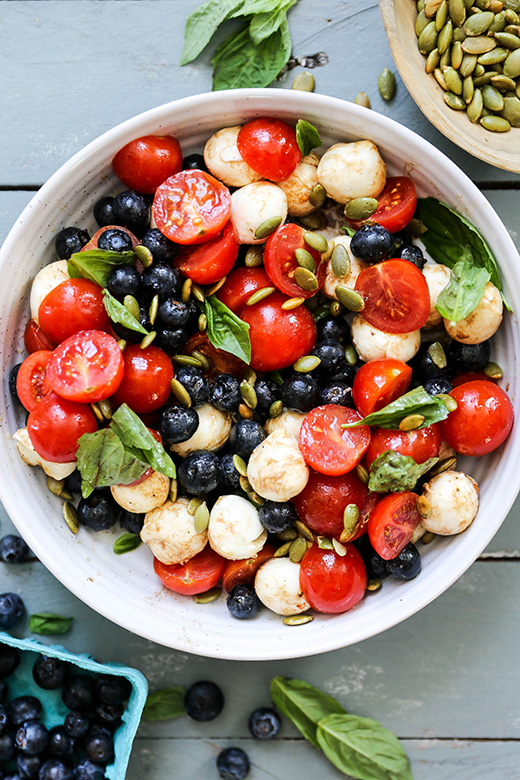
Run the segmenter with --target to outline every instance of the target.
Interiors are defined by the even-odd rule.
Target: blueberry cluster
[[[422,250],[417,246],[413,244],[412,237],[406,229],[394,234],[381,225],[376,223],[364,225],[356,231],[352,238],[350,248],[355,257],[365,262],[372,263],[380,262],[390,258],[399,258],[411,262],[421,270],[426,262]]]
[[[409,543],[396,558],[389,560],[385,560],[372,548],[367,533],[358,540],[354,542],[363,558],[366,567],[368,580],[375,579],[380,580],[390,576],[394,579],[404,581],[408,581],[414,579],[421,572],[421,555],[414,544]]]

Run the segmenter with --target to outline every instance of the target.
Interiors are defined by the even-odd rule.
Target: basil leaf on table
[[[113,297],[107,289],[103,289],[103,301],[105,309],[111,321],[122,325],[130,330],[141,333],[148,336],[148,332],[123,304]]]
[[[170,457],[166,452],[162,444],[158,442],[136,413],[131,410],[126,404],[122,404],[112,416],[110,428],[118,437],[128,452],[148,464],[155,470],[174,479],[176,475],[175,465]]]
[[[485,287],[490,278],[490,273],[485,269],[474,265],[466,260],[462,260],[453,267],[451,278],[447,285],[441,292],[438,297],[436,308],[442,317],[452,322],[457,322],[467,317],[478,305],[484,294]]]
[[[113,544],[113,552],[118,555],[127,553],[136,549],[141,545],[141,539],[138,534],[130,533],[125,533],[118,537]]]
[[[410,414],[416,414],[424,416],[424,422],[418,427],[423,428],[447,418],[449,412],[442,399],[427,393],[421,385],[405,394],[392,403],[356,422],[340,425],[345,429],[356,427],[360,425],[372,425],[387,429],[393,429],[398,428],[401,421]]]
[[[370,491],[383,493],[392,492],[403,492],[413,490],[419,478],[428,471],[438,462],[439,458],[431,458],[419,465],[413,458],[391,450],[387,450],[380,455],[371,463],[368,487]]]
[[[281,0],[274,9],[257,12],[253,17],[250,23],[249,30],[250,37],[255,45],[259,44],[265,39],[278,30],[286,18],[287,12],[298,0]]]
[[[271,696],[275,705],[299,730],[305,738],[319,748],[317,737],[317,724],[323,718],[334,713],[346,713],[335,699],[302,680],[296,679],[289,679],[282,677],[274,677],[271,683]]]
[[[180,61],[181,66],[185,65],[194,60],[203,50],[211,39],[221,23],[227,19],[243,5],[243,0],[210,0],[196,8],[188,17],[184,33],[185,41]]]
[[[73,617],[64,617],[51,613],[37,613],[29,616],[29,628],[30,632],[42,635],[61,635],[67,633],[70,629],[74,619]]]
[[[310,123],[305,120],[299,119],[296,125],[296,136],[297,142],[303,157],[309,154],[313,149],[318,147],[322,144],[322,140],[316,128]]]
[[[161,721],[171,719],[185,714],[184,701],[185,689],[180,686],[174,686],[151,693],[147,697],[142,716],[144,720],[151,721]]]
[[[80,437],[77,453],[77,467],[81,474],[82,480],[82,494],[85,499],[89,497],[95,487],[106,487],[116,484],[128,484],[140,478],[148,467],[146,463],[127,452],[121,440],[111,428],[107,428],[91,433],[84,434]]]
[[[228,18],[236,18],[242,16],[251,16],[271,12],[276,10],[280,4],[280,0],[242,0],[238,8],[231,13]]]
[[[249,333],[249,325],[239,318],[223,303],[213,294],[205,299],[201,306],[207,318],[207,328],[206,333],[213,346],[234,355],[249,364],[251,359],[251,343]]]
[[[108,250],[96,249],[98,248],[72,254],[68,261],[68,272],[71,278],[85,278],[95,282],[104,288],[108,284],[108,279],[113,268],[121,264],[134,265],[136,257],[133,251],[116,252]]]

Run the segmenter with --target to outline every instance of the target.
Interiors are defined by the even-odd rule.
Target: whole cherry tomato
[[[232,222],[228,221],[222,231],[213,238],[202,244],[182,247],[173,263],[183,274],[199,284],[212,284],[228,274],[234,266],[238,253],[239,245]]]
[[[379,206],[375,213],[370,216],[370,221],[378,223],[392,232],[397,232],[401,230],[409,223],[413,216],[416,208],[417,196],[413,181],[407,177],[391,177],[387,179],[385,187],[378,197]],[[356,230],[365,222],[363,221],[348,220],[349,224]]]
[[[237,138],[238,149],[243,159],[258,173],[268,180],[276,182],[285,180],[289,177],[301,160],[302,155],[296,137],[295,129],[280,120],[262,119],[253,120],[245,124],[241,129]]]
[[[305,597],[312,608],[324,613],[341,613],[350,609],[363,599],[366,589],[367,577],[364,563],[360,554],[353,544],[345,545],[346,552],[344,556],[339,556],[334,550],[320,549],[316,543],[305,553],[300,568],[300,585]]]
[[[16,380],[16,390],[20,401],[27,411],[32,411],[40,400],[52,390],[47,377],[47,367],[53,352],[46,350],[39,350],[31,353],[23,362],[18,372]]]
[[[187,595],[194,595],[205,592],[216,585],[223,573],[226,561],[207,545],[202,551],[183,564],[164,564],[155,557],[153,563],[154,571],[166,588],[180,594]]]
[[[326,264],[321,262],[321,254],[316,250],[311,248],[304,240],[305,229],[294,223],[285,223],[269,236],[264,249],[264,268],[270,280],[281,292],[293,297],[309,298],[316,294],[323,285],[326,273]],[[304,249],[311,255],[316,267],[315,272],[318,282],[318,288],[314,290],[304,291],[296,282],[294,278],[295,272],[299,267],[295,253],[296,249]]]
[[[353,469],[360,461],[369,445],[370,439],[370,428],[364,424],[343,430],[342,425],[356,423],[362,419],[356,411],[339,405],[330,404],[323,406],[317,407],[309,412],[304,418],[300,432],[300,448],[308,465],[320,473],[335,476],[345,474]]]
[[[72,278],[62,282],[47,294],[40,305],[38,315],[40,326],[48,338],[58,344],[69,337],[82,330],[92,330],[111,331],[111,325],[110,320],[104,306],[102,290],[100,286],[94,282],[83,278]]]
[[[466,372],[454,377],[451,381],[453,389],[454,388],[471,381],[480,380],[487,381],[496,382],[496,380],[487,376],[484,372]]]
[[[441,435],[437,423],[424,428],[408,431],[404,431],[380,428],[372,432],[371,440],[365,456],[366,465],[369,469],[374,460],[383,453],[390,450],[413,458],[416,463],[423,463],[430,459],[438,456],[441,443]]]
[[[270,281],[263,267],[261,266],[251,268],[245,267],[241,267],[232,271],[227,278],[224,284],[216,293],[217,298],[229,308],[233,312],[238,315],[241,310],[251,295],[259,289],[267,287],[271,285]]]
[[[172,136],[159,136],[149,135],[135,139],[124,146],[114,157],[112,161],[112,167],[115,174],[128,188],[144,194],[152,194],[162,182],[170,176],[179,172],[182,167],[182,152],[179,142]]]
[[[331,537],[339,538],[344,529],[344,510],[350,504],[355,504],[360,511],[363,509],[367,495],[367,487],[354,472],[339,476],[328,476],[311,470],[307,484],[303,491],[292,499],[299,517],[314,533]]]
[[[352,387],[352,397],[357,409],[363,417],[377,411],[398,398],[408,390],[412,376],[412,369],[405,363],[399,360],[389,358],[370,361],[361,366],[357,372]]]
[[[171,389],[170,384],[174,374],[171,360],[164,351],[153,345],[143,349],[138,345],[128,345],[123,353],[124,363],[124,375],[117,391],[113,397],[113,401],[117,406],[125,403],[138,414],[151,412],[161,407],[169,397]]]
[[[62,398],[51,392],[38,402],[34,409],[30,412],[27,422],[27,428],[30,439],[37,453],[46,460],[61,463],[75,461],[79,438],[84,434],[95,432],[98,428],[95,416],[89,404],[73,402]]]
[[[397,557],[409,542],[415,529],[419,523],[421,518],[417,510],[417,494],[412,492],[404,492],[386,495],[378,502],[371,515],[368,522],[368,533],[371,545],[378,554],[385,560],[390,560]]]

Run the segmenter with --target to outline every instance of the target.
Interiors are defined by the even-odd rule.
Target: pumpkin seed
[[[430,21],[426,14],[424,10],[421,10],[418,14],[415,24],[415,32],[417,37],[419,38],[422,32],[425,28],[430,22]]]
[[[494,20],[489,29],[487,34],[491,33],[502,32],[506,25],[506,17],[504,11],[501,11],[497,13],[496,12]]]
[[[460,27],[455,27],[453,31],[452,43],[453,42],[457,42],[462,43],[463,40],[465,40],[465,34],[462,26]]]
[[[191,398],[186,388],[182,385],[180,381],[175,378],[171,378],[170,384],[172,392],[175,397],[181,404],[187,408],[190,408],[192,403]]]
[[[437,46],[439,52],[441,56],[447,51],[451,43],[453,35],[453,25],[451,19],[446,22],[446,23],[438,35]]]
[[[308,71],[303,71],[298,73],[292,83],[291,89],[296,90],[311,92],[313,92],[315,88],[315,80],[313,75]]]
[[[447,364],[447,360],[445,351],[441,343],[437,341],[432,343],[428,348],[428,353],[431,359],[437,368],[441,369],[445,368]]]
[[[364,220],[371,216],[379,208],[379,203],[377,199],[370,197],[358,197],[348,202],[345,207],[344,212],[345,216],[349,219],[356,220]]]
[[[482,94],[480,89],[475,89],[472,100],[467,108],[467,115],[469,119],[472,123],[478,122],[482,113],[483,105]]]
[[[247,477],[247,466],[245,461],[237,454],[233,454],[233,464],[236,470],[240,476]]]
[[[123,301],[124,306],[135,319],[139,321],[140,313],[140,309],[139,304],[136,298],[132,295],[125,295]]]
[[[224,284],[227,278],[227,276],[225,276],[208,288],[207,287],[205,293],[206,297],[208,297],[216,293]]]
[[[47,476],[47,488],[53,495],[60,496],[62,495],[65,484],[65,480],[58,480],[50,476]]]
[[[448,90],[455,94],[460,96],[462,93],[462,82],[459,73],[455,69],[450,66],[443,69],[444,79],[448,88]]]
[[[256,392],[253,386],[248,382],[244,379],[240,385],[240,393],[244,401],[249,408],[254,410],[257,406],[258,401]]]
[[[206,502],[204,501],[197,507],[194,513],[194,524],[195,530],[197,534],[202,534],[207,529],[209,522],[210,516],[208,508]]]
[[[332,542],[334,550],[338,556],[343,557],[347,554],[347,549],[344,545],[339,542],[334,538],[332,538]]]
[[[188,513],[193,516],[194,515],[196,510],[202,503],[202,499],[201,499],[197,497],[193,497],[189,502],[187,509]]]
[[[274,292],[275,288],[273,287],[265,287],[255,291],[246,301],[246,305],[251,306],[263,300],[268,297]]]
[[[309,197],[309,203],[316,208],[320,208],[323,204],[325,200],[326,196],[326,192],[324,188],[321,184],[316,184],[310,192]],[[303,218],[301,221],[303,222]]]
[[[103,399],[97,402],[98,406],[102,414],[104,419],[109,420],[111,419],[113,411],[111,402],[107,399]]]
[[[507,57],[509,52],[506,48],[497,47],[490,52],[489,52],[478,57],[478,62],[485,66],[491,66],[496,65],[504,61]]]
[[[456,457],[452,457],[446,458],[440,461],[431,469],[429,473],[429,477],[432,477],[451,469],[456,467],[457,462]]]
[[[302,289],[306,291],[313,291],[318,289],[319,285],[317,278],[311,270],[303,267],[299,267],[295,269],[294,275],[294,279],[297,285]]]
[[[298,538],[298,534],[295,528],[291,526],[284,531],[276,534],[276,536],[279,540],[284,542],[289,541],[293,541]]]
[[[358,356],[356,351],[353,345],[350,344],[345,347],[345,358],[346,362],[350,365],[355,365],[358,360]]]
[[[516,97],[504,97],[504,107],[500,115],[505,118],[509,122],[512,127],[520,128],[520,100]]]
[[[303,614],[301,615],[293,615],[285,617],[282,621],[284,625],[293,626],[297,626],[305,624],[313,621],[314,617],[311,615]]]
[[[307,250],[302,248],[295,249],[295,257],[299,267],[307,270],[313,273],[316,269],[316,264],[313,257]]]
[[[177,500],[178,486],[176,478],[172,478],[170,483],[169,496],[169,500],[174,504]]]
[[[476,64],[472,75],[476,78],[481,76],[485,74],[485,67],[479,63]]]
[[[321,319],[329,315],[329,304],[325,303],[318,306],[313,312],[313,318],[317,323]],[[310,302],[314,303],[315,299],[311,298],[304,301],[307,308]]]
[[[63,505],[63,516],[66,523],[70,530],[75,534],[79,531],[79,523],[77,511],[73,503],[69,501],[65,501]]]
[[[346,276],[350,273],[350,259],[348,251],[343,244],[337,244],[334,248],[331,255],[331,267],[334,274],[338,279]]]
[[[423,495],[422,495],[417,498],[416,507],[418,512],[423,518],[427,519],[431,516],[432,512],[431,505],[428,499]]]
[[[504,63],[503,68],[503,74],[515,80],[520,74],[520,49],[516,49],[510,53]]]
[[[454,42],[451,48],[451,66],[456,69],[460,69],[459,68],[462,62],[463,57],[463,53],[462,48],[460,42]]]
[[[490,51],[496,47],[496,41],[492,38],[484,36],[478,36],[474,37],[468,37],[461,43],[464,53],[480,55]]]
[[[270,235],[279,227],[283,220],[282,216],[275,216],[266,220],[259,225],[256,230],[254,234],[254,239],[261,239],[266,238]]]
[[[422,536],[421,540],[422,544],[426,544],[425,545],[429,544],[435,540],[436,536],[434,533],[428,531]]]
[[[447,0],[442,0],[440,5],[435,16],[435,21],[437,33],[441,30],[445,24],[448,18],[448,5]]]
[[[477,55],[464,54],[462,60],[459,70],[461,77],[465,78],[471,75],[473,72],[477,63]]]
[[[490,84],[483,86],[482,93],[483,103],[486,108],[491,111],[501,111],[504,107],[504,99],[498,90]]]
[[[468,104],[472,101],[475,89],[473,81],[470,75],[463,80],[463,89],[462,96],[465,103]]]
[[[457,407],[457,403],[455,399],[451,396],[447,394],[441,394],[443,393],[437,395],[437,399],[438,398],[443,401],[444,405],[445,405],[449,412],[455,411]]]
[[[207,318],[206,314],[202,313],[199,315],[198,322],[198,331],[200,332],[204,332],[207,328]]]
[[[437,47],[428,54],[426,61],[425,68],[426,73],[432,73],[436,67],[438,67],[440,59],[440,55]]]
[[[313,249],[317,251],[321,254],[328,250],[328,242],[326,238],[319,233],[309,232],[305,232],[303,235],[304,242],[308,245]]]
[[[203,371],[209,371],[210,365],[208,358],[202,352],[195,350],[192,353],[192,357],[196,358],[200,363]]]
[[[157,316],[159,305],[159,297],[157,293],[153,298],[149,308],[149,320],[151,325],[153,325]]]
[[[436,68],[434,71],[434,76],[438,83],[445,92],[448,88],[441,70],[440,68]]]
[[[461,0],[448,0],[448,9],[449,15],[452,21],[454,26],[459,27],[463,25],[466,18],[466,8],[465,3]]]
[[[258,245],[250,246],[246,252],[244,260],[246,267],[260,267],[263,263],[263,247]]]
[[[354,99],[354,103],[362,106],[369,109],[371,108],[371,103],[369,98],[365,92],[361,91]]]
[[[307,373],[312,371],[320,365],[321,361],[319,357],[312,355],[308,355],[300,358],[294,363],[293,368],[296,372],[301,373]]]
[[[122,339],[119,339],[117,343],[122,353],[124,351],[126,347],[126,340]]]
[[[135,247],[134,252],[136,257],[141,263],[145,268],[151,266],[153,262],[153,257],[152,253],[149,248],[141,244],[140,244]]]
[[[507,25],[504,29],[504,33],[505,32],[515,35],[520,35],[520,25],[518,24],[509,24],[511,25]]]
[[[501,368],[497,363],[493,362],[488,362],[484,369],[484,374],[490,378],[495,379],[501,379],[503,376],[503,372]]]
[[[284,310],[292,310],[302,305],[306,300],[303,298],[294,297],[286,300],[280,307]]]
[[[518,13],[520,12],[520,1],[518,0],[504,0],[504,8],[513,10],[514,11]]]
[[[385,67],[378,78],[378,87],[381,97],[386,101],[390,101],[394,97],[396,90],[396,81],[394,73]]]
[[[442,0],[426,0],[424,9],[427,16],[431,18],[432,16],[433,18],[442,4]]]
[[[493,132],[506,132],[511,129],[511,125],[503,116],[497,116],[491,115],[481,117],[480,124],[486,129]]]
[[[299,537],[291,543],[289,551],[289,559],[294,563],[299,563],[307,551],[307,546],[306,541],[303,537]]]
[[[352,311],[359,312],[363,310],[365,306],[365,302],[362,296],[354,290],[348,287],[339,284],[335,289],[335,293],[340,303],[348,309]]]
[[[473,77],[474,85],[476,87],[482,87],[490,83],[491,78],[493,74],[490,72],[488,72],[478,77]]]
[[[344,527],[341,536],[341,541],[349,541],[355,534],[358,529],[359,525],[360,511],[356,504],[348,504],[345,508],[343,515],[343,521]]]
[[[240,487],[245,493],[249,493],[252,491],[252,487],[247,478],[248,477],[240,476],[239,481]]]
[[[140,343],[140,347],[141,349],[145,349],[152,344],[156,336],[156,331],[151,331],[142,339]]]
[[[181,291],[181,299],[185,304],[189,300],[191,293],[192,286],[193,282],[191,278],[187,278],[183,284]]]
[[[205,299],[205,294],[201,287],[197,284],[193,282],[191,290],[191,293],[194,298],[201,303],[203,303]]]
[[[399,429],[402,431],[409,431],[418,429],[424,423],[425,419],[424,415],[418,414],[410,414],[403,418],[399,424]]]
[[[215,587],[203,593],[194,595],[194,600],[196,603],[203,604],[211,603],[219,598],[222,592],[222,588],[218,587]]]
[[[434,49],[437,45],[438,34],[435,27],[435,22],[431,20],[424,28],[419,35],[418,42],[419,49],[422,54],[427,54]]]
[[[466,105],[463,99],[459,96],[451,92],[446,92],[444,96],[445,103],[454,110],[466,110]]]
[[[490,0],[474,0],[474,5],[472,8],[475,14],[481,11],[485,11],[489,9]]]
[[[367,584],[366,588],[368,592],[375,592],[379,591],[382,587],[382,583],[381,579],[377,578],[370,578],[368,579],[367,580]]]
[[[295,521],[295,525],[301,537],[302,537],[307,541],[314,542],[314,535],[306,525],[301,520]]]
[[[490,82],[493,86],[502,91],[507,90],[514,90],[516,87],[516,82],[508,77],[501,74],[497,74],[492,76]]]
[[[332,543],[330,539],[324,536],[318,536],[317,539],[318,543],[318,547],[321,549],[333,549],[333,547]]]
[[[282,413],[283,409],[283,402],[280,400],[276,400],[278,401],[273,402],[269,408],[269,414],[270,418],[276,418]]]
[[[448,47],[446,51],[440,56],[439,65],[440,69],[442,70],[447,67],[449,67],[451,62],[451,47]]]
[[[485,11],[468,17],[464,25],[464,31],[467,36],[479,36],[486,32],[494,21],[494,14],[489,11]]]
[[[520,48],[520,38],[517,36],[510,33],[503,32],[495,33],[495,37],[500,44],[507,49],[514,50]]]
[[[288,541],[276,549],[273,555],[274,559],[275,558],[283,557],[288,554],[290,548],[293,542],[292,541]]]
[[[246,404],[242,403],[238,405],[238,411],[241,417],[245,419],[252,419],[253,417],[253,412]]]
[[[495,14],[501,12],[503,8],[503,4],[502,0],[489,0],[489,10]]]
[[[341,303],[338,301],[332,301],[329,305],[329,311],[331,315],[335,317],[340,315],[339,314],[341,313],[342,309]]]
[[[177,354],[172,357],[172,359],[176,364],[181,365],[190,366],[201,369],[201,364],[199,360],[191,355]]]
[[[96,418],[99,422],[104,422],[103,414],[102,413],[97,403],[95,402],[90,404],[89,404]]]
[[[471,8],[473,4],[473,0],[463,0],[466,10],[472,9]]]
[[[520,20],[520,18],[518,14],[513,10],[509,8],[506,8],[505,13],[506,21],[510,24],[519,24]]]
[[[364,484],[367,484],[369,480],[369,474],[368,470],[365,465],[361,463],[357,465],[355,470],[358,477]]]

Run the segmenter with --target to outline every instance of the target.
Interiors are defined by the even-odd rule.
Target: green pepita
[[[473,98],[475,89],[473,81],[470,75],[463,80],[463,85],[462,98],[466,104],[470,104]]]
[[[65,501],[63,505],[63,516],[66,523],[70,530],[75,534],[79,531],[79,523],[77,511],[74,505],[69,501]]]
[[[252,487],[247,478],[248,477],[240,476],[239,481],[240,487],[245,493],[249,493],[252,491]]]
[[[315,88],[315,80],[313,74],[308,71],[303,71],[298,73],[292,83],[291,89],[296,90],[311,92],[313,92]]]
[[[396,81],[394,73],[387,68],[384,68],[378,79],[378,87],[381,97],[386,101],[390,101],[394,97],[396,90]]]
[[[448,47],[445,52],[442,53],[440,57],[439,64],[441,71],[445,68],[450,66],[451,60],[451,47]]]
[[[197,534],[202,534],[207,529],[209,522],[210,517],[209,510],[207,506],[206,502],[202,502],[196,509],[194,513],[194,524],[195,530]]]
[[[136,298],[132,295],[124,295],[123,303],[128,312],[136,319],[139,321],[140,313],[140,309],[139,304]]]
[[[241,456],[235,453],[233,456],[233,464],[236,470],[240,476],[247,477],[247,467],[246,463]]]
[[[500,116],[492,115],[481,117],[480,124],[486,129],[493,132],[508,132],[511,128],[511,124],[504,117]]]
[[[505,8],[505,14],[506,20],[510,25],[519,24],[520,20],[520,16],[513,10],[509,8]]]
[[[359,312],[363,310],[365,306],[364,298],[356,291],[344,285],[338,285],[335,289],[335,293],[340,303],[348,309],[355,312]]]
[[[153,257],[152,253],[149,248],[141,244],[140,244],[135,247],[134,252],[136,257],[142,264],[145,268],[151,266],[153,262]]]
[[[492,379],[501,379],[503,376],[503,371],[501,367],[497,363],[493,362],[488,362],[484,368],[484,374]]]
[[[368,592],[376,592],[380,590],[382,586],[382,582],[381,579],[377,578],[370,578],[368,579],[367,580],[367,584],[366,588]]]
[[[455,94],[460,96],[462,93],[462,82],[461,78],[459,74],[453,67],[449,66],[444,68],[443,71],[444,79],[449,91]]]
[[[169,496],[169,500],[173,503],[177,502],[178,489],[178,485],[177,481],[174,477],[170,482]]]
[[[416,506],[418,512],[422,517],[426,519],[430,517],[432,512],[431,505],[429,501],[424,495],[420,495],[417,499]]]
[[[425,532],[421,539],[421,543],[425,545],[427,545],[431,543],[435,540],[436,536],[437,535],[429,531]]]
[[[249,408],[254,410],[257,406],[258,402],[256,391],[252,385],[244,379],[240,385],[240,393],[244,401]]]
[[[208,297],[214,294],[225,284],[227,277],[225,276],[219,280],[205,290],[205,294],[207,298]]]
[[[502,32],[506,25],[506,16],[503,10],[495,14],[494,20],[489,29],[487,34],[491,33]]]
[[[419,49],[422,54],[427,54],[437,46],[438,34],[436,30],[434,21],[429,21],[421,32],[418,39],[418,43]]]
[[[466,110],[466,105],[463,99],[459,96],[451,92],[446,92],[444,96],[444,100],[447,105],[454,110]]]
[[[290,549],[293,542],[291,541],[287,541],[287,542],[283,544],[275,550],[274,554],[273,555],[274,558],[285,557],[288,553]]]
[[[508,77],[501,74],[497,74],[492,76],[490,82],[494,87],[502,91],[509,90],[516,90],[516,82]]]
[[[292,310],[302,305],[305,301],[305,299],[301,297],[296,297],[285,300],[281,307],[284,310]]]
[[[156,331],[151,331],[141,340],[140,345],[140,349],[145,349],[150,346],[155,339],[157,334]]]
[[[457,401],[451,396],[447,394],[438,394],[436,397],[443,401],[444,405],[445,405],[449,412],[455,411],[457,407]]]
[[[276,536],[281,542],[293,541],[298,537],[298,533],[293,525],[291,526],[284,531],[277,533]]]
[[[458,70],[462,62],[463,56],[462,46],[460,42],[454,42],[451,48],[451,66]]]
[[[111,419],[113,411],[111,403],[109,399],[102,399],[97,402],[99,409],[105,420]]]
[[[501,111],[504,107],[504,99],[498,90],[490,84],[483,86],[482,92],[483,104],[489,111]]]
[[[348,542],[354,536],[358,529],[359,523],[360,511],[356,504],[348,504],[344,510],[343,519],[344,527],[340,537],[340,542]]]
[[[191,293],[194,298],[201,303],[203,303],[205,299],[205,294],[203,290],[198,284],[194,283],[193,282],[191,290]]]
[[[436,29],[439,33],[441,29],[442,29],[446,22],[448,18],[448,5],[447,0],[442,0],[440,5],[435,16]]]
[[[441,369],[445,368],[447,364],[447,360],[445,351],[441,343],[437,341],[432,343],[428,348],[428,353],[432,361],[437,368]]]
[[[196,510],[202,503],[202,499],[201,499],[197,497],[193,497],[189,502],[188,505],[187,510],[189,514],[193,516],[194,515]]]
[[[354,100],[354,103],[362,106],[369,109],[371,108],[371,103],[369,97],[364,91],[360,91]]]
[[[198,331],[200,332],[204,332],[207,328],[207,317],[205,313],[201,313],[198,318]]]
[[[320,365],[321,361],[319,357],[312,355],[307,355],[300,358],[294,363],[293,368],[297,373],[308,373],[314,370]]]
[[[246,303],[247,306],[251,306],[261,301],[270,296],[274,292],[275,288],[273,287],[265,287],[255,291],[247,300]]]
[[[452,42],[457,42],[462,43],[462,42],[465,38],[466,37],[464,32],[463,27],[455,27],[453,31]]]
[[[418,14],[415,24],[415,32],[417,37],[419,38],[422,32],[425,28],[430,22],[430,20],[427,16],[424,10],[421,10]]]
[[[479,63],[477,61],[472,75],[475,78],[479,77],[485,74],[485,67]]]
[[[47,487],[49,491],[53,494],[57,496],[61,496],[65,485],[65,480],[58,480],[50,476],[47,476]]]
[[[342,306],[340,302],[338,301],[331,301],[329,305],[329,310],[330,314],[334,317],[339,316],[342,310]]]
[[[438,67],[440,60],[440,55],[437,47],[428,54],[426,61],[425,68],[426,73],[431,73]]]
[[[331,540],[327,537],[323,536],[319,536],[317,537],[318,547],[321,549],[326,549],[330,550],[334,548],[333,547]]]
[[[126,348],[127,343],[126,340],[122,339],[119,339],[117,343],[122,353],[123,352],[124,352]]]
[[[97,403],[98,402],[94,402],[89,404],[91,409],[93,412],[96,418],[99,422],[104,422],[103,414],[102,413]]]
[[[490,83],[493,72],[486,72],[481,76],[473,77],[474,87],[478,88],[482,87]]]
[[[444,79],[444,76],[440,68],[435,68],[434,72],[434,76],[436,80],[441,87],[445,92],[448,88],[446,83]]]
[[[307,623],[312,622],[314,618],[312,615],[304,614],[299,615],[293,615],[285,617],[282,621],[284,625],[292,626],[296,626],[303,625]]]
[[[516,49],[509,54],[503,65],[503,74],[511,78],[515,79],[520,76],[520,49]]]
[[[269,218],[260,224],[257,228],[254,234],[254,239],[261,239],[266,238],[270,235],[279,227],[283,220],[282,216],[276,216]]]
[[[449,15],[455,27],[460,27],[463,25],[466,18],[466,8],[465,4],[463,0],[448,0],[448,9]]]
[[[447,51],[452,41],[453,33],[453,25],[451,19],[446,22],[446,23],[442,29],[438,34],[437,45],[438,50],[441,56]]]
[[[305,538],[299,537],[291,543],[289,551],[289,559],[294,563],[299,563],[307,551],[307,544]]]
[[[155,295],[153,298],[149,308],[149,320],[151,325],[153,325],[157,316],[159,305],[159,296]]]
[[[370,197],[358,197],[348,202],[345,207],[344,211],[346,218],[353,220],[364,220],[371,216],[379,208],[379,203],[377,199]]]
[[[309,291],[317,290],[319,286],[318,280],[314,273],[307,268],[301,267],[295,268],[294,279],[296,283],[302,290]]]
[[[495,49],[489,52],[478,57],[478,62],[485,66],[493,66],[505,61],[508,55],[508,50],[504,48],[500,47],[496,47]]]
[[[442,0],[426,0],[424,9],[427,16],[431,18],[435,16],[438,10],[442,4]]]
[[[252,245],[247,249],[244,260],[246,267],[260,267],[263,263],[263,247],[259,245]]]
[[[355,365],[358,361],[358,356],[356,350],[352,344],[348,344],[345,348],[345,361],[350,365]]]
[[[456,457],[452,456],[453,457],[446,458],[440,461],[431,469],[429,473],[429,477],[432,477],[451,469],[455,468],[457,462]]]
[[[350,257],[347,248],[342,244],[336,244],[332,252],[330,261],[332,270],[334,274],[337,278],[344,278],[350,273]]]
[[[326,238],[319,233],[311,232],[305,232],[303,235],[304,242],[313,249],[321,253],[325,253],[328,249],[328,242]]]
[[[307,250],[302,248],[295,249],[295,257],[299,267],[306,269],[311,272],[314,273],[316,266],[314,259],[311,254]]]
[[[368,484],[369,478],[369,473],[367,467],[363,464],[359,463],[356,467],[355,471],[358,477],[363,484]]]
[[[194,600],[196,603],[203,604],[211,603],[219,598],[222,592],[222,588],[218,587],[215,587],[203,593],[194,595]]]
[[[269,417],[274,418],[279,417],[283,410],[283,402],[280,400],[278,400],[273,402],[269,408]]]
[[[170,384],[172,392],[176,399],[186,408],[190,408],[192,403],[191,398],[188,392],[182,383],[174,377],[171,381]]]
[[[172,361],[179,365],[191,366],[200,369],[202,364],[198,359],[190,355],[178,354],[172,356]]]
[[[505,118],[509,122],[511,126],[516,128],[520,127],[520,100],[516,97],[504,97],[504,107],[500,115]]]
[[[462,43],[462,48],[465,53],[479,55],[490,51],[496,47],[496,41],[492,38],[484,36],[467,37]]]
[[[494,21],[494,14],[488,10],[480,13],[469,16],[464,25],[464,31],[467,36],[479,36],[486,32]]]
[[[339,557],[343,557],[345,556],[347,552],[347,548],[340,542],[339,542],[334,538],[332,538],[332,542],[334,550]]]
[[[418,429],[424,423],[425,419],[424,415],[418,414],[410,414],[403,418],[399,424],[399,429],[402,431],[409,431]]]
[[[195,350],[192,353],[192,357],[198,360],[201,365],[201,369],[204,371],[209,371],[210,365],[209,361],[206,355],[199,351]]]
[[[191,291],[193,282],[191,278],[187,278],[184,282],[182,286],[181,293],[181,300],[185,303],[188,301],[191,295]]]
[[[520,38],[516,35],[504,32],[499,33],[495,33],[495,37],[500,44],[502,46],[510,50],[515,50],[520,48]]]
[[[477,55],[464,54],[462,60],[461,64],[459,68],[459,72],[462,78],[465,78],[471,75],[473,72],[477,63]]]
[[[309,203],[316,208],[320,208],[323,204],[325,200],[326,196],[326,192],[324,188],[321,184],[316,184],[311,190],[309,196]],[[315,226],[308,225],[312,228],[319,227],[319,225]],[[301,221],[303,222],[303,218]]]
[[[298,531],[301,537],[310,542],[314,542],[314,535],[306,525],[302,521],[298,520],[295,523],[296,528]]]

